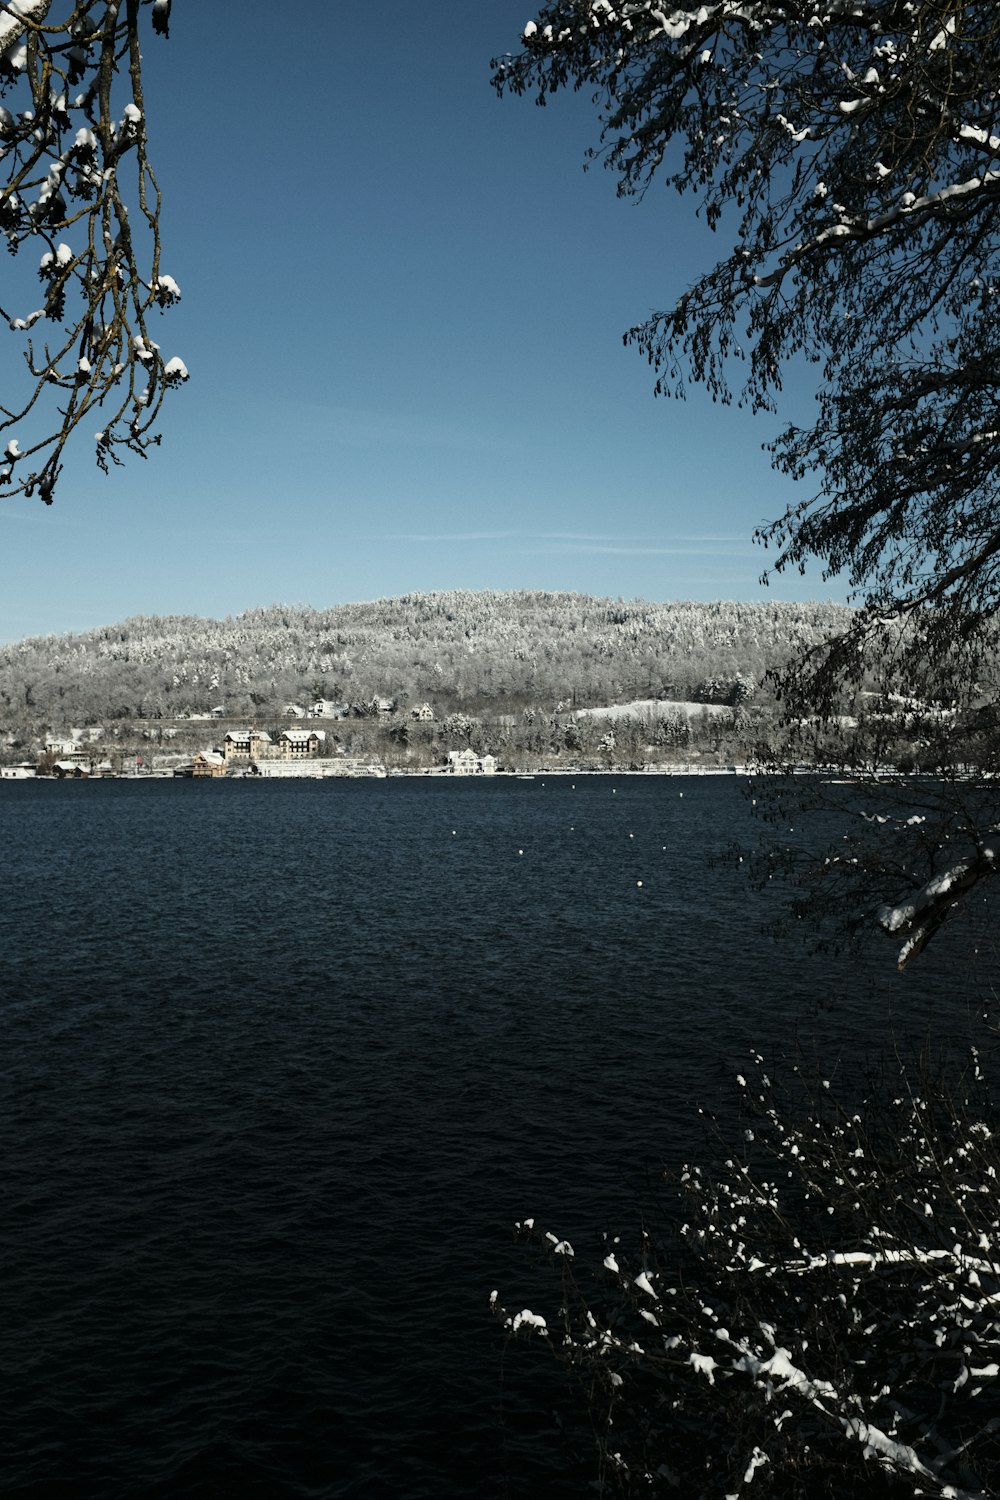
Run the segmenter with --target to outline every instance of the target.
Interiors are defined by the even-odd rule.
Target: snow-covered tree
[[[974,1051],[966,1073],[951,1084],[927,1066],[885,1075],[854,1108],[821,1078],[791,1101],[778,1095],[758,1054],[738,1082],[745,1097],[741,1143],[709,1170],[691,1164],[670,1175],[660,1222],[649,1221],[630,1250],[614,1237],[593,1257],[530,1220],[517,1227],[555,1260],[563,1282],[556,1306],[508,1312],[493,1293],[493,1309],[511,1333],[545,1340],[574,1377],[596,1426],[604,1491],[647,1496],[734,1497],[940,1496],[956,1500],[993,1500],[1000,1491],[1000,1227],[996,1112]]]
[[[159,439],[154,430],[166,392],[188,378],[183,359],[164,356],[154,335],[154,317],[180,299],[180,287],[160,263],[160,193],[147,153],[147,117],[142,85],[141,48],[146,13],[155,32],[167,35],[171,0],[5,0],[0,6],[0,152],[0,228],[11,256],[20,257],[7,276],[0,315],[22,350],[25,366],[18,390],[5,390],[0,408],[0,497],[25,492],[51,504],[67,443],[82,422],[89,428],[103,469],[124,450],[142,455]]]
[[[334,697],[370,703],[371,692],[398,699],[409,681],[419,681],[441,731],[448,704],[457,698],[467,719],[512,713],[526,725],[537,704],[558,701],[568,680],[579,679],[585,701],[598,705],[641,698],[650,676],[659,682],[682,680],[692,661],[716,662],[729,681],[743,670],[758,675],[786,661],[790,639],[818,642],[848,615],[843,606],[769,603],[709,605],[693,603],[642,604],[648,626],[641,655],[623,630],[607,631],[608,599],[519,591],[515,593],[446,593],[346,605],[324,610],[284,606],[251,610],[225,622],[182,617],[139,617],[80,635],[38,637],[0,647],[0,726],[16,704],[46,717],[68,712],[77,719],[108,718],[149,691],[182,688],[185,700],[176,707],[196,711],[209,707],[201,684],[217,676],[222,694],[235,684],[268,695],[271,681],[289,679],[289,691],[273,705],[299,701],[301,690],[323,673]],[[463,646],[469,629],[476,634],[478,649],[471,657]],[[536,650],[540,641],[551,647],[550,656]],[[57,681],[66,701],[54,697]]]
[[[983,710],[995,705],[996,613],[1000,600],[1000,426],[996,418],[1000,355],[1000,11],[991,0],[713,0],[704,4],[661,5],[655,0],[550,0],[524,29],[521,50],[493,62],[497,90],[534,94],[540,103],[565,86],[588,91],[600,110],[601,144],[594,154],[617,174],[621,194],[642,195],[659,182],[694,200],[721,242],[719,260],[629,335],[656,369],[658,392],[681,395],[687,380],[703,381],[716,399],[776,411],[784,381],[813,369],[818,395],[814,422],[786,427],[772,446],[776,465],[815,490],[758,535],[776,551],[776,572],[818,558],[828,575],[847,573],[862,608],[833,642],[804,653],[782,684],[791,719],[840,719],[843,763],[862,761],[871,749],[851,744],[843,715],[855,713],[860,689],[890,691],[951,712],[951,734],[935,738],[955,774],[994,770],[1000,739],[984,734]],[[916,891],[962,867],[966,891],[974,873],[991,873],[1000,807],[956,841],[947,832],[951,809],[941,803],[940,865],[909,882]],[[899,749],[898,723],[883,738],[892,755]],[[961,889],[953,877],[946,891],[953,905]]]

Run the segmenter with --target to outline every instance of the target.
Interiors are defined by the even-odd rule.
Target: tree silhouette
[[[997,420],[1000,211],[1000,10],[982,0],[734,0],[670,8],[649,0],[551,0],[524,29],[521,51],[493,61],[497,91],[534,94],[540,104],[564,87],[590,91],[599,110],[601,141],[591,154],[616,173],[621,194],[641,196],[658,183],[690,198],[731,248],[668,305],[626,335],[652,362],[658,393],[683,394],[687,380],[704,383],[715,399],[776,411],[785,381],[812,368],[818,392],[814,422],[787,426],[772,445],[774,463],[814,491],[757,534],[775,553],[774,574],[818,558],[826,576],[847,575],[859,607],[847,625],[821,644],[806,644],[778,684],[797,743],[788,761],[822,736],[829,762],[860,772],[896,766],[914,714],[924,716],[923,731],[906,751],[912,763],[929,751],[951,779],[990,781],[999,750],[996,613],[1000,598],[1000,425]],[[947,789],[931,822],[937,833],[934,867],[896,866],[900,897],[887,911],[942,898],[922,939],[994,868],[1000,807],[981,797],[975,823],[959,816]],[[876,722],[865,693],[891,705]]]

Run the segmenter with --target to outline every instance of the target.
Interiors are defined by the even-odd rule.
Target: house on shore
[[[286,729],[279,735],[275,752],[281,759],[300,759],[318,756],[325,746],[326,732],[322,730]]]
[[[493,775],[496,770],[496,759],[490,753],[479,757],[469,746],[461,750],[449,751],[445,768],[446,774],[465,775]]]
[[[251,729],[230,731],[226,734],[223,746],[224,760],[227,765],[236,762],[257,762],[277,760],[305,760],[320,756],[325,749],[326,730],[290,728],[282,730],[275,741],[266,731]]]
[[[224,755],[217,751],[204,751],[194,755],[191,773],[194,777],[215,777],[224,775],[226,770],[226,760]]]
[[[90,765],[89,761],[85,764],[79,760],[61,759],[54,762],[51,769],[53,776],[59,779],[81,779],[88,778],[90,774]]]
[[[266,732],[251,728],[243,730],[227,731],[223,744],[223,754],[226,761],[255,759],[271,752],[272,746],[271,736]]]

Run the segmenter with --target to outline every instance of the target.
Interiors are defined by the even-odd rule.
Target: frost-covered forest
[[[630,764],[707,752],[722,760],[740,759],[773,719],[767,672],[785,665],[791,652],[815,643],[842,625],[846,609],[833,604],[654,603],[601,599],[570,593],[453,591],[317,609],[276,605],[224,619],[143,616],[85,633],[30,638],[0,649],[0,727],[6,759],[40,754],[47,739],[83,726],[99,726],[110,749],[159,745],[164,751],[201,748],[241,721],[269,728],[322,702],[324,715],[341,720],[334,740],[339,751],[392,763],[436,765],[448,749],[467,745],[499,755],[510,767],[575,756],[581,763]],[[599,711],[632,704],[617,715]]]
[[[607,705],[651,698],[723,703],[761,690],[765,672],[843,624],[847,610],[833,604],[626,602],[565,593],[456,591],[425,594],[320,609],[275,605],[221,620],[182,616],[139,616],[87,633],[34,637],[0,648],[0,721],[7,730],[35,731],[114,720],[173,719],[223,708],[227,718],[280,714],[287,704],[327,700],[362,706],[376,697],[392,697],[400,712],[427,701],[438,719],[455,710],[482,716]]]

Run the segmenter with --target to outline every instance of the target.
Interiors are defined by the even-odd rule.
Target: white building
[[[445,771],[450,774],[471,775],[493,775],[496,770],[496,759],[491,755],[477,756],[470,746],[462,750],[449,751]]]

